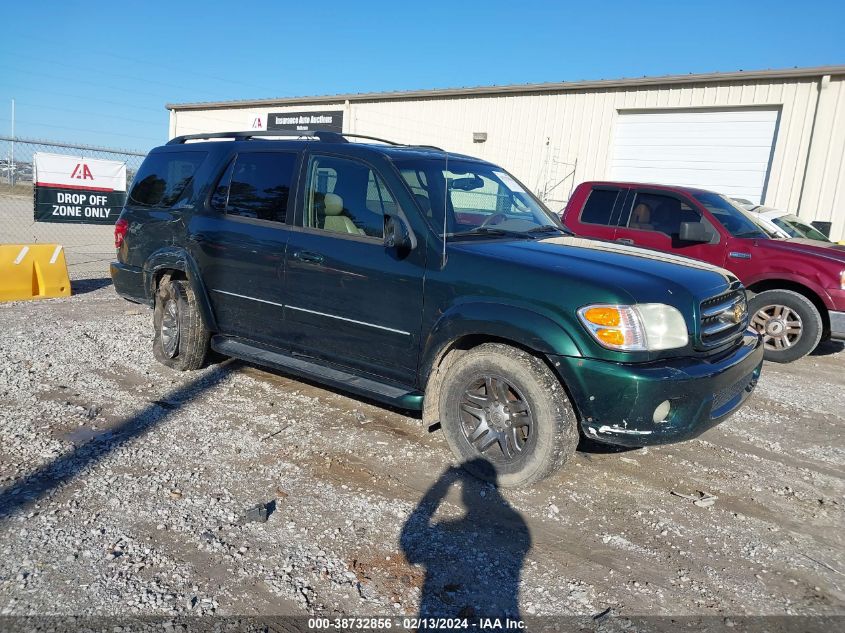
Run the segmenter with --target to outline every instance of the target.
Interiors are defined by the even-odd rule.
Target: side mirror
[[[411,250],[416,247],[416,240],[414,234],[400,217],[393,215],[385,216],[384,239],[383,241],[385,248],[394,249],[401,252],[406,252]]]
[[[679,237],[681,241],[696,243],[708,243],[711,239],[711,234],[703,222],[683,222],[680,224]]]

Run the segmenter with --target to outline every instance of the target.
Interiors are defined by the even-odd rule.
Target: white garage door
[[[666,111],[620,113],[615,127],[609,177],[618,180],[690,186],[707,189],[759,203],[763,194],[769,167],[777,120],[778,110],[748,110]]]

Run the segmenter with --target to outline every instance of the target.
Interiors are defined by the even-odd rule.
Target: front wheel
[[[823,324],[818,310],[812,302],[802,294],[788,290],[769,290],[757,294],[749,300],[749,310],[752,316],[750,323],[758,333],[762,335],[765,353],[764,358],[770,362],[788,363],[803,357],[816,348],[822,336]]]
[[[554,473],[574,454],[578,441],[576,415],[559,380],[543,361],[521,350],[504,344],[483,344],[465,353],[449,367],[443,379],[439,410],[441,425],[450,448],[471,474],[504,487],[516,487],[535,482]]]

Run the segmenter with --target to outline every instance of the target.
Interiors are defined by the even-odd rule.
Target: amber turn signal
[[[621,317],[619,309],[614,307],[591,307],[585,311],[583,315],[586,320],[596,325],[610,327],[618,327],[621,322]]]
[[[617,329],[599,329],[596,331],[596,335],[603,343],[616,347],[620,347],[624,346],[626,342],[624,333]]]

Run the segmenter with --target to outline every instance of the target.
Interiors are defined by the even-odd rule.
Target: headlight
[[[844,290],[845,290],[845,270],[842,270],[840,274],[840,288]]]
[[[603,346],[609,349],[625,351],[655,351],[683,347],[689,342],[685,320],[676,308],[663,304],[652,303],[650,304],[621,305],[599,304],[586,306],[578,309],[578,316],[591,335]]]

